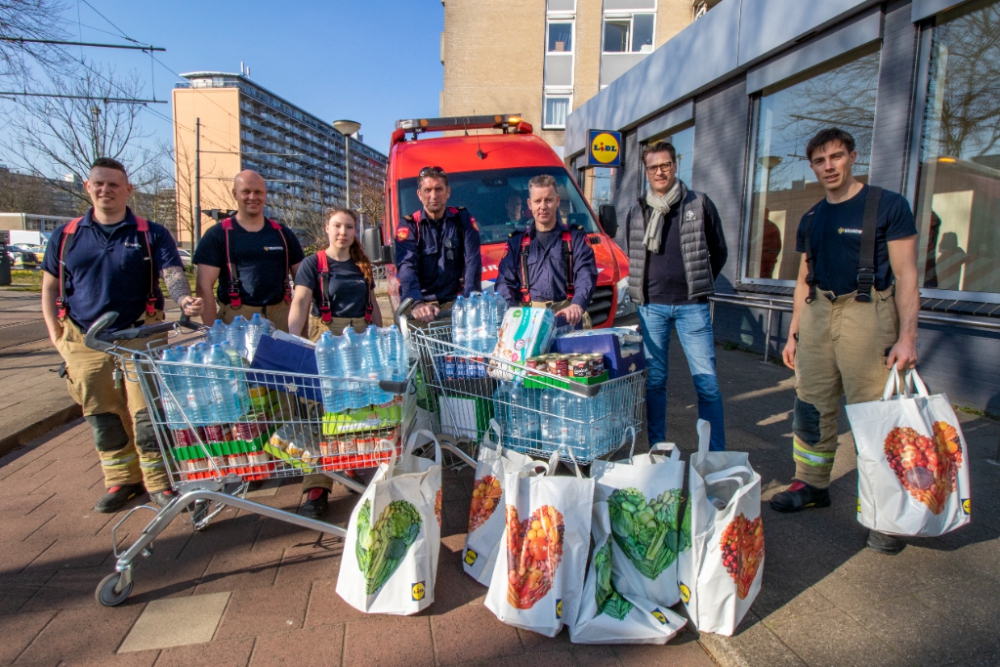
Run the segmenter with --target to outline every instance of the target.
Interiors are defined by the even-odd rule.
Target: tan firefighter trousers
[[[793,456],[796,466],[796,479],[819,488],[829,487],[837,444],[837,424],[841,397],[844,393],[848,404],[878,400],[882,396],[889,374],[886,364],[887,353],[899,338],[899,320],[894,297],[894,287],[874,293],[873,302],[865,303],[855,301],[855,292],[831,300],[832,294],[817,290],[816,298],[803,306],[799,324],[799,338],[795,355],[796,397],[793,413]]]

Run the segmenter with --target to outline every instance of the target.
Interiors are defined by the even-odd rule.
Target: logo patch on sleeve
[[[408,227],[401,226],[397,231],[396,236],[396,240],[401,242],[409,239],[410,231]]]
[[[478,232],[479,232],[479,227],[474,217],[470,216],[470,222],[472,227]]]

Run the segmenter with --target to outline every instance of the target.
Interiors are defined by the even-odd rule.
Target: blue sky
[[[86,0],[63,0],[67,7],[64,17],[72,40],[123,43],[119,31],[93,10],[99,11],[123,33],[136,40],[168,49],[155,55],[165,66],[151,63],[148,55],[137,51],[84,49],[86,57],[115,65],[119,73],[134,69],[146,84],[146,96],[170,101],[170,92],[178,78],[166,68],[176,73],[203,70],[238,72],[241,60],[251,67],[252,80],[326,121],[347,117],[361,122],[365,142],[385,154],[395,119],[438,114],[443,71],[439,60],[440,34],[443,29],[443,7],[439,0],[295,0],[283,2],[195,0],[156,2],[128,0]],[[170,123],[150,113],[143,113],[143,127],[165,140],[171,139]],[[163,115],[171,117],[170,105],[152,105]]]

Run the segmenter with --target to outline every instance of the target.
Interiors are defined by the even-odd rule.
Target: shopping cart
[[[377,466],[399,454],[414,425],[414,363],[404,382],[331,378],[314,375],[206,365],[197,367],[201,374],[233,382],[248,398],[247,412],[230,424],[193,425],[185,397],[174,389],[191,377],[192,365],[161,360],[161,350],[176,344],[192,345],[204,339],[207,329],[179,323],[165,323],[106,334],[105,329],[117,319],[117,313],[106,313],[87,331],[86,345],[116,357],[115,377],[140,384],[170,480],[178,495],[165,509],[139,505],[126,514],[111,531],[117,567],[98,585],[95,595],[100,605],[117,606],[132,593],[134,559],[151,554],[153,540],[182,512],[191,511],[195,529],[203,528],[226,505],[343,538],[344,528],[253,502],[245,497],[249,482],[296,477],[316,473],[327,475],[354,491],[363,492],[365,487],[344,473]],[[323,411],[323,391],[367,392],[371,397],[392,399],[380,405],[333,414]],[[119,553],[115,533],[133,512],[149,509],[157,513],[133,544]]]
[[[645,380],[645,369],[596,384],[583,384],[558,375],[491,356],[454,343],[448,313],[442,313],[439,320],[422,327],[408,326],[404,303],[397,314],[397,320],[420,367],[420,375],[427,392],[435,432],[454,438],[458,446],[472,456],[493,418],[500,424],[505,446],[530,455],[547,458],[562,445],[571,450],[577,462],[586,463],[608,456],[631,440],[641,431]],[[582,397],[588,409],[584,414],[544,409],[540,404],[513,402],[501,384],[516,384],[538,392],[551,389],[566,400],[554,403],[563,406],[573,397]]]

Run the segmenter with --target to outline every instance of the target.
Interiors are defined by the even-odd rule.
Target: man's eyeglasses
[[[646,173],[651,175],[661,171],[665,173],[669,173],[669,172],[674,166],[674,162],[664,162],[659,164],[647,166],[645,167]]]
[[[446,172],[439,166],[426,166],[419,171],[418,177],[422,177],[436,175],[442,175]]]

